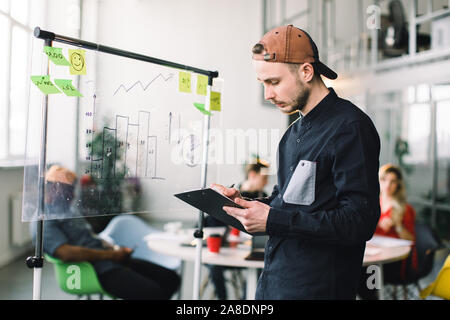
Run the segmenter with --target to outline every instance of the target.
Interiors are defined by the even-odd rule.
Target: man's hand
[[[242,198],[242,197],[239,191],[235,188],[228,188],[222,185],[213,183],[212,185],[211,183],[211,188],[219,192],[225,196],[229,198],[234,201],[237,198]]]
[[[270,206],[258,201],[247,201],[241,198],[237,198],[233,201],[246,209],[241,209],[232,207],[224,206],[223,210],[240,221],[244,227],[249,233],[264,232],[266,231],[267,220],[270,209]]]
[[[378,225],[384,232],[388,232],[394,225],[394,224],[391,218],[387,217],[385,217],[379,221]]]
[[[112,260],[116,262],[123,262],[129,259],[133,251],[132,249],[125,247],[120,247],[118,248],[113,250],[112,253]]]

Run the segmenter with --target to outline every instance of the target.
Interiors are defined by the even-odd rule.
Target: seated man
[[[147,261],[131,258],[132,249],[124,247],[113,246],[99,238],[92,230],[85,218],[71,218],[73,219],[49,220],[44,222],[43,246],[44,252],[65,262],[76,262],[87,261],[92,263],[103,289],[117,298],[126,299],[169,299],[178,288],[180,284],[180,277],[173,271]],[[65,211],[70,210],[70,204],[74,195],[74,183],[77,177],[71,170],[57,166],[51,166],[46,175],[46,211],[64,218]],[[35,224],[32,224],[34,236],[36,231]]]

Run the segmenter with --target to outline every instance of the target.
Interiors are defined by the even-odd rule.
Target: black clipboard
[[[243,207],[237,204],[229,198],[215,190],[210,188],[194,190],[176,194],[174,196],[196,208],[210,215],[224,223],[240,230],[248,234],[254,235],[263,235],[267,234],[263,232],[259,233],[249,233],[244,227],[239,220],[228,214],[221,208],[224,206],[229,206],[244,209]]]

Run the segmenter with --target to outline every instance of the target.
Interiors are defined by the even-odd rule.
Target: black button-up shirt
[[[300,118],[289,127],[280,141],[278,149],[278,181],[270,197],[257,199],[271,206],[267,222],[266,231],[270,236],[266,246],[265,263],[263,272],[259,280],[256,295],[256,299],[354,299],[362,264],[366,241],[372,237],[380,215],[378,177],[380,142],[378,134],[370,118],[352,103],[338,97],[331,87],[329,94],[305,116]]]

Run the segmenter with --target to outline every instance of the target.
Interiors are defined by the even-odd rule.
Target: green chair
[[[88,300],[92,294],[99,294],[101,299],[103,299],[103,295],[106,295],[113,299],[116,299],[114,297],[103,289],[97,277],[97,275],[91,263],[87,262],[79,262],[75,263],[71,262],[64,262],[45,253],[45,260],[46,260],[53,264],[57,282],[61,289],[65,292],[76,295],[80,298],[85,295],[87,295]]]

